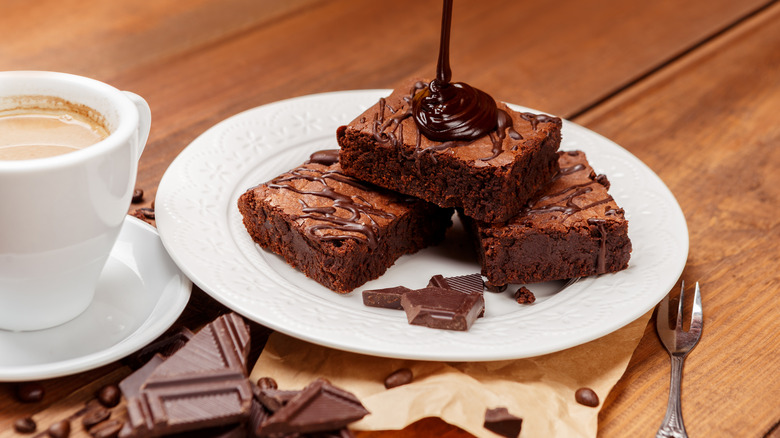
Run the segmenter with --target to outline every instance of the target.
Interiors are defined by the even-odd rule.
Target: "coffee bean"
[[[599,404],[599,400],[598,396],[592,389],[585,387],[577,389],[575,393],[575,400],[580,404],[590,407],[597,407]]]
[[[257,386],[261,389],[275,389],[279,388],[277,383],[273,378],[269,377],[260,377],[257,382]]]
[[[136,188],[133,193],[131,202],[135,204],[143,202],[144,194],[143,190],[138,188]]]
[[[114,419],[96,426],[89,431],[91,436],[97,438],[117,438],[124,425],[124,421]]]
[[[91,409],[86,413],[82,419],[82,423],[85,429],[89,430],[96,425],[106,420],[111,416],[111,412],[103,407],[98,406]]]
[[[58,422],[51,425],[47,431],[48,435],[52,438],[67,438],[70,434],[71,428],[69,420],[62,420]]]
[[[150,219],[154,220],[155,218],[155,210],[152,208],[141,208],[137,210],[140,211],[146,219]]]
[[[19,401],[26,403],[40,402],[43,398],[45,393],[44,387],[40,383],[34,382],[27,382],[21,383],[16,387],[16,394]]]
[[[410,383],[412,382],[413,378],[413,374],[411,370],[407,368],[400,368],[387,376],[385,379],[384,384],[387,389],[389,389]]]
[[[16,420],[14,424],[14,428],[17,432],[22,433],[32,433],[36,431],[37,426],[34,420],[29,417]]]
[[[108,408],[114,407],[118,405],[120,400],[121,394],[119,389],[117,385],[113,384],[108,384],[99,390],[96,396],[99,402],[104,406]]]

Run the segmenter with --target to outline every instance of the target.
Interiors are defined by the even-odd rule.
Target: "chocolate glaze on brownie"
[[[421,134],[412,116],[411,103],[414,94],[425,82],[411,81],[377,103],[346,126],[338,128],[337,137],[341,149],[340,159],[344,173],[386,188],[427,200],[443,207],[460,207],[469,216],[488,222],[503,221],[517,214],[531,195],[553,176],[558,169],[556,152],[560,143],[561,120],[550,116],[515,112],[503,104],[499,105],[499,114],[503,114],[496,130],[475,140],[434,141]]]
[[[349,292],[367,281],[379,277],[400,256],[439,242],[450,224],[452,211],[411,197],[391,192],[357,180],[344,174],[337,160],[337,151],[315,153],[308,162],[248,191],[241,196],[238,203],[246,227],[253,240],[262,247],[280,255],[291,265],[325,286],[339,293]]]
[[[560,170],[550,183],[536,195],[520,214],[505,223],[490,224],[463,217],[476,243],[478,257],[482,267],[482,272],[492,284],[529,283],[570,278],[618,271],[627,267],[632,247],[627,233],[628,224],[623,211],[608,193],[609,181],[605,175],[597,175],[588,163],[585,155],[582,151],[559,152]]]

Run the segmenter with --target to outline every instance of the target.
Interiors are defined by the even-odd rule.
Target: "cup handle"
[[[138,153],[137,153],[139,160],[146,145],[149,136],[151,125],[151,111],[147,102],[140,96],[134,93],[127,91],[122,92],[134,103],[137,108],[139,116],[139,125],[138,130],[139,136]]]

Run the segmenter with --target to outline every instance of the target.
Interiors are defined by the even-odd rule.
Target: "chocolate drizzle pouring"
[[[364,191],[372,191],[365,184],[345,175],[338,170],[330,169],[331,165],[337,162],[338,150],[315,152],[305,164],[286,173],[270,181],[267,186],[271,188],[289,190],[304,195],[308,195],[331,200],[333,205],[325,206],[309,206],[304,200],[300,199],[302,214],[293,216],[293,220],[302,219],[310,219],[314,222],[305,227],[305,233],[312,238],[318,240],[338,240],[349,239],[362,240],[358,235],[362,235],[372,249],[378,244],[376,233],[378,227],[375,218],[394,219],[394,214],[374,208],[369,202],[358,195],[351,196],[339,192],[330,185],[328,181],[336,181]],[[297,188],[292,183],[298,179],[318,183],[322,187],[318,190],[311,189],[305,190]],[[328,165],[328,169],[321,169],[310,164]],[[323,230],[340,231],[345,233],[322,233]],[[361,217],[367,218],[369,224],[361,223]]]
[[[374,137],[381,142],[403,142],[403,129],[399,130],[400,122],[409,117],[413,118],[418,129],[417,148],[419,154],[421,135],[425,135],[429,139],[443,143],[428,153],[453,147],[465,145],[481,137],[489,136],[493,144],[492,156],[481,158],[485,161],[495,158],[502,152],[503,142],[508,132],[514,139],[523,139],[512,127],[512,119],[505,111],[498,108],[494,99],[486,93],[462,82],[451,82],[451,71],[449,59],[449,46],[452,15],[452,0],[444,0],[443,5],[440,46],[436,78],[428,84],[418,82],[405,100],[409,108],[403,112],[397,112],[391,108],[386,108],[394,114],[385,119],[384,114],[386,104],[384,99],[380,99],[380,115],[374,122]]]

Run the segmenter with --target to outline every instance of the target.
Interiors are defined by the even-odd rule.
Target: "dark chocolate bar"
[[[252,398],[252,388],[247,376],[247,356],[249,349],[249,330],[242,318],[234,313],[220,317],[203,328],[179,350],[155,368],[147,378],[137,395],[127,400],[127,421],[123,436],[158,436],[242,422],[249,416]]]
[[[428,286],[432,286],[456,290],[465,293],[483,293],[484,289],[484,284],[481,274],[475,273],[461,276],[449,277],[444,277],[441,275],[434,275],[429,281]]]

